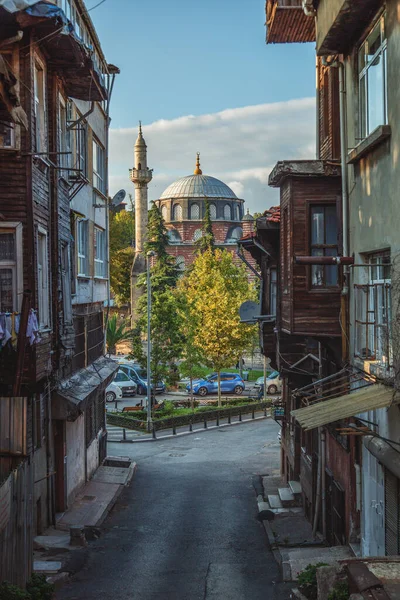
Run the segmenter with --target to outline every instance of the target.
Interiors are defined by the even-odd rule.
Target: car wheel
[[[206,396],[208,392],[207,388],[203,386],[204,387],[200,387],[198,391],[198,394],[202,397]]]
[[[116,394],[114,392],[110,391],[106,393],[106,402],[110,403],[115,401],[116,399]]]
[[[270,385],[268,388],[268,394],[276,394],[278,390],[277,386],[275,385]]]
[[[234,393],[237,395],[241,395],[243,392],[243,387],[238,385],[234,389]]]
[[[137,389],[137,394],[140,395],[144,395],[144,391],[141,385],[139,385]]]

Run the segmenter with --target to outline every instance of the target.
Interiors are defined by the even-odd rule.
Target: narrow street
[[[263,527],[256,519],[256,497],[251,478],[258,474],[276,473],[279,463],[278,427],[271,419],[154,443],[136,444],[109,444],[108,455],[130,455],[139,465],[131,485],[121,496],[104,526],[101,538],[89,546],[87,564],[57,595],[58,600],[130,599],[151,600],[206,600],[277,600],[289,598],[288,588],[279,582],[279,571],[269,547]]]

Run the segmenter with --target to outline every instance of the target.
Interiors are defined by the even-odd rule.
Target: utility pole
[[[152,424],[152,393],[151,380],[152,382],[151,373],[151,289],[150,266],[151,258],[155,256],[155,251],[149,251],[146,256],[147,260],[147,431],[150,432]]]

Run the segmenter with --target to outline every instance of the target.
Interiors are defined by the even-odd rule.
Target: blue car
[[[240,375],[233,373],[220,373],[221,385],[221,393],[233,393],[237,395],[241,395],[246,387]],[[213,373],[205,378],[193,381],[193,393],[203,397],[209,394],[214,394],[218,393],[218,377],[216,373]],[[185,389],[190,393],[190,384],[188,384]]]
[[[147,395],[147,375],[146,371],[141,368],[140,365],[134,363],[130,363],[120,363],[119,370],[127,374],[137,385],[137,395]],[[152,389],[156,394],[160,393],[164,393],[166,388],[165,383],[161,381],[157,383],[154,391],[154,381],[152,384]]]

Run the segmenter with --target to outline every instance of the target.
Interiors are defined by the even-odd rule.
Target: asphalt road
[[[108,455],[129,455],[137,462],[138,468],[130,487],[125,490],[104,525],[103,535],[90,545],[88,563],[57,595],[58,600],[282,600],[289,598],[289,586],[279,583],[279,571],[271,553],[263,526],[257,521],[256,497],[251,478],[259,474],[277,474],[279,462],[278,427],[272,420],[263,420],[180,438],[145,444],[109,444]]]

